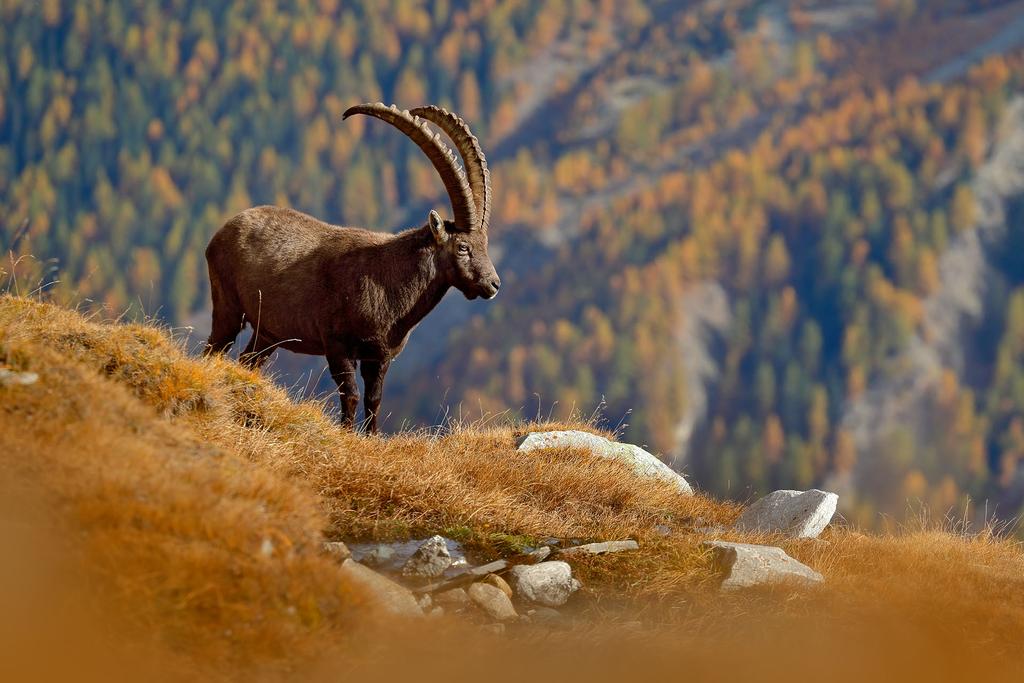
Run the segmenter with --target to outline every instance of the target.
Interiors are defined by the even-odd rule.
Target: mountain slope
[[[834,522],[819,541],[706,529],[733,521],[738,509],[703,496],[681,497],[669,487],[637,479],[622,466],[568,450],[529,455],[514,451],[514,433],[530,425],[458,427],[441,435],[406,434],[384,439],[361,437],[338,429],[316,404],[292,402],[271,382],[222,359],[190,359],[167,333],[153,327],[102,322],[49,304],[6,296],[0,299],[0,363],[8,371],[37,374],[35,382],[0,384],[0,532],[6,551],[0,564],[4,666],[31,663],[35,672],[139,671],[148,677],[237,679],[355,675],[451,678],[453,669],[520,675],[524,656],[608,679],[607,652],[652,674],[685,665],[697,677],[712,674],[727,652],[736,667],[771,675],[811,670],[838,656],[852,663],[835,680],[855,680],[873,670],[900,671],[911,660],[918,678],[1005,672],[1019,665],[1024,619],[1021,546],[988,533],[973,535],[924,527],[868,536]],[[409,538],[439,532],[457,537],[489,559],[542,535],[639,539],[639,552],[572,561],[585,588],[566,609],[577,628],[559,635],[524,623],[496,641],[453,619],[376,627],[365,618],[362,595],[341,581],[335,561],[319,551],[321,539]],[[700,543],[710,537],[777,544],[826,575],[826,584],[811,590],[790,586],[726,593],[717,590],[716,571]]]

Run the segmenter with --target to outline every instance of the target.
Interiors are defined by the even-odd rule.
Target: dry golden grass
[[[26,485],[47,508],[46,527],[68,553],[79,555],[102,593],[116,596],[133,628],[159,632],[167,643],[205,658],[224,659],[241,650],[265,652],[270,658],[303,646],[319,631],[340,623],[347,605],[359,601],[339,584],[336,567],[319,552],[324,517],[315,496],[268,469],[203,439],[154,412],[121,383],[110,380],[110,366],[102,374],[68,350],[75,344],[87,345],[104,337],[103,328],[86,324],[53,328],[64,340],[32,341],[30,324],[45,324],[47,313],[55,325],[76,321],[76,315],[8,297],[0,303],[0,362],[21,369],[30,368],[41,376],[34,386],[0,388],[0,459],[5,497],[24,492]],[[153,396],[161,407],[177,406],[197,395],[195,385],[202,377],[154,367]],[[115,358],[144,372],[145,354],[132,358],[113,352],[120,334],[137,339],[141,348],[166,342],[158,332],[120,328],[117,335],[106,335],[107,364]],[[25,523],[40,524],[39,515],[29,517]]]
[[[681,497],[664,485],[640,480],[622,466],[568,450],[523,455],[514,449],[515,437],[533,425],[510,423],[454,425],[438,434],[414,433],[372,439],[341,430],[317,402],[295,403],[275,384],[227,359],[190,358],[166,332],[149,326],[102,323],[36,300],[0,297],[0,365],[40,373],[38,384],[0,388],[1,520],[17,519],[53,541],[68,568],[86,583],[83,591],[114,616],[116,633],[145,633],[143,641],[189,668],[231,674],[276,671],[327,656],[326,670],[358,668],[373,651],[352,644],[364,635],[359,598],[340,581],[336,565],[318,551],[323,539],[393,539],[443,532],[485,556],[507,553],[547,536],[593,539],[637,538],[640,552],[573,561],[586,589],[574,608],[594,629],[556,642],[562,648],[622,638],[621,622],[642,621],[645,658],[675,666],[676,658],[648,655],[671,640],[695,668],[712,643],[741,642],[753,653],[783,632],[819,641],[821,651],[861,657],[877,640],[883,651],[906,636],[901,652],[962,653],[974,668],[991,656],[1016,660],[1024,630],[1024,556],[1017,544],[991,535],[969,536],[923,528],[870,537],[834,524],[817,542],[721,533],[721,539],[775,543],[827,576],[826,585],[810,590],[786,587],[721,595],[696,527],[732,522],[739,507],[702,496]],[[412,641],[441,648],[476,636],[444,634],[432,625]],[[519,647],[542,647],[524,632]],[[657,532],[656,524],[673,529],[667,537]],[[528,656],[513,647],[506,656]]]

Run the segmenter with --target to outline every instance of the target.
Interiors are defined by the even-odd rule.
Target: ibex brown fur
[[[444,182],[453,208],[454,220],[443,220],[432,210],[425,225],[395,234],[331,225],[288,208],[265,206],[249,209],[233,217],[214,235],[206,251],[213,304],[212,330],[206,353],[224,352],[247,323],[254,332],[240,359],[250,367],[260,367],[278,346],[299,353],[326,356],[333,379],[338,383],[344,424],[353,426],[359,398],[355,375],[357,362],[365,384],[364,408],[367,431],[376,433],[384,377],[393,358],[402,350],[411,331],[438,303],[451,286],[457,287],[468,299],[495,297],[501,284],[487,251],[491,185],[486,161],[478,143],[460,117],[434,106],[404,111],[378,103],[353,106],[343,115],[364,114],[386,121],[406,134],[425,152]],[[466,173],[460,169],[453,153],[429,127],[430,120],[450,137],[464,160]]]

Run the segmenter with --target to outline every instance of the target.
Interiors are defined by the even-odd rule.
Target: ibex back
[[[434,105],[403,112],[379,103],[354,106],[343,115],[362,114],[383,120],[406,134],[424,151],[440,175],[452,204],[454,220],[444,220],[432,210],[423,226],[394,234],[331,225],[292,209],[269,206],[248,209],[233,217],[214,235],[206,251],[213,304],[213,322],[206,353],[225,352],[247,323],[254,331],[240,358],[249,367],[261,367],[277,347],[300,353],[325,356],[340,393],[343,423],[354,426],[359,397],[355,374],[357,365],[365,383],[364,407],[367,432],[376,433],[384,378],[390,363],[403,348],[412,329],[432,310],[452,286],[470,299],[495,297],[501,284],[488,253],[488,230],[491,193],[489,171],[479,144],[461,118]],[[426,122],[433,122],[452,139],[466,167],[461,169],[454,154]]]

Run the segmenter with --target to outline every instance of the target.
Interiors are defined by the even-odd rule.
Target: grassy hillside
[[[225,359],[202,360],[187,356],[166,331],[148,325],[104,322],[34,299],[0,297],[0,367],[39,374],[35,384],[0,386],[0,528],[5,546],[0,591],[6,605],[0,627],[15,666],[58,644],[69,656],[43,661],[46,670],[75,666],[118,666],[177,675],[260,676],[361,674],[382,679],[414,665],[423,677],[497,673],[500,680],[527,661],[557,654],[563,668],[567,651],[586,653],[586,661],[572,671],[608,678],[608,649],[652,674],[686,666],[695,673],[715,671],[717,658],[728,651],[739,668],[756,664],[766,675],[789,666],[807,668],[846,656],[863,675],[879,666],[898,673],[907,656],[928,658],[939,681],[946,675],[983,672],[1019,663],[1024,617],[1024,557],[1018,544],[987,533],[969,536],[929,525],[867,536],[836,521],[817,542],[721,533],[715,538],[776,543],[828,577],[820,589],[779,588],[720,595],[698,528],[732,522],[739,508],[701,495],[689,498],[637,478],[620,465],[566,450],[523,455],[514,449],[514,437],[523,430],[557,425],[497,424],[451,425],[439,432],[368,438],[340,430],[317,403],[294,403],[270,381]],[[570,633],[552,636],[523,627],[496,641],[451,620],[422,626],[389,626],[383,641],[371,636],[362,596],[339,579],[337,565],[319,550],[322,539],[399,539],[432,533],[451,535],[485,557],[506,554],[547,535],[591,539],[636,538],[642,549],[634,554],[573,561],[585,588],[571,608],[580,625]]]

